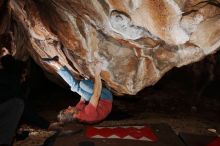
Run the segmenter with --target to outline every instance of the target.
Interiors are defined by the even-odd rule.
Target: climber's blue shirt
[[[75,79],[70,72],[66,67],[62,67],[59,71],[58,69],[58,73],[70,86],[72,91],[77,93],[87,101],[89,101],[90,100],[93,93],[94,84],[92,80],[80,80],[80,81]],[[106,100],[113,100],[112,94],[108,89],[104,88],[102,88],[101,94],[100,98]]]

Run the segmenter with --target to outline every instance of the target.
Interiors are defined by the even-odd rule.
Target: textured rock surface
[[[220,8],[219,0],[202,1],[203,0],[124,0],[122,1],[116,0],[15,0],[10,0],[8,3],[0,2],[1,17],[0,24],[0,34],[10,30],[13,34],[16,48],[16,57],[26,59],[29,55],[44,69],[52,74],[57,75],[55,71],[47,64],[41,61],[40,57],[51,57],[57,54],[61,59],[61,63],[69,68],[76,77],[89,78],[93,78],[94,61],[102,62],[102,69],[101,76],[106,86],[118,94],[135,94],[145,87],[153,85],[168,71],[174,67],[180,67],[200,60],[206,56],[216,52],[220,45]]]

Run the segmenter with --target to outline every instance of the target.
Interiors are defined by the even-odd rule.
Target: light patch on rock
[[[143,0],[130,0],[132,4],[132,11],[133,11],[137,9],[141,6]]]
[[[110,18],[110,22],[113,30],[118,33],[122,35],[124,37],[122,38],[128,39],[135,40],[140,38],[146,35],[147,36],[154,36],[147,31],[143,28],[139,26],[134,25],[129,17],[124,14],[117,11],[112,11]]]
[[[189,34],[190,34],[196,31],[198,26],[198,24],[200,24],[204,19],[204,18],[201,14],[197,14],[194,16],[184,16],[181,21],[181,27]]]
[[[177,3],[175,1],[171,0],[166,0],[164,1],[168,3],[168,4],[172,6],[172,9],[173,7],[179,16],[180,14],[181,16],[182,12],[179,7]]]
[[[175,43],[178,44],[183,44],[189,40],[189,37],[183,29],[180,29],[180,28],[179,24],[174,25],[171,29],[170,32],[172,34],[172,38]]]
[[[175,15],[171,16],[171,19],[176,20],[171,23],[171,24],[168,28],[169,33],[172,34],[171,37],[173,42],[177,45],[183,44],[189,40],[189,37],[186,32],[182,29],[180,25],[180,21],[182,14],[182,12],[180,8],[176,2],[172,0],[165,0],[165,2],[167,2],[171,8],[175,13],[172,13]],[[167,36],[169,36],[168,34]],[[175,18],[172,18],[173,17]]]

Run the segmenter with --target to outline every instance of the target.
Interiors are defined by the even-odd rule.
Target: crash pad
[[[119,139],[99,138],[88,138],[88,134],[87,132],[90,126],[80,125],[76,124],[68,125],[68,129],[71,130],[79,129],[80,126],[82,126],[83,131],[76,133],[72,135],[57,137],[55,141],[53,146],[86,146],[84,145],[91,146],[126,146],[154,146],[184,146],[184,145],[177,135],[174,132],[171,128],[171,127],[165,124],[152,124],[148,125],[148,128],[152,130],[152,133],[156,136],[157,140],[152,142],[153,141],[146,141],[127,139]],[[126,126],[130,127],[135,126],[140,126],[144,127],[146,125],[119,125],[122,126]],[[135,130],[139,131],[136,128]]]
[[[91,126],[86,129],[86,137],[91,138],[96,138],[121,139],[122,139],[141,140],[146,141],[156,142],[158,138],[156,137],[154,133],[149,126],[125,126],[107,127],[97,127]]]

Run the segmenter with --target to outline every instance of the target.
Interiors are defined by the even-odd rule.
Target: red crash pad
[[[156,142],[158,138],[155,135],[151,129],[147,126],[121,126],[119,127],[88,127],[86,131],[86,136],[89,138],[106,138],[123,139],[127,139],[138,140],[147,141]]]
[[[119,139],[113,138],[115,139],[105,138],[88,138],[87,135],[86,136],[89,127],[84,125],[76,124],[77,123],[71,124],[70,122],[70,125],[65,125],[65,129],[76,131],[79,127],[83,128],[85,131],[80,132],[73,135],[67,136],[57,137],[55,141],[54,146],[185,146],[182,142],[174,132],[171,127],[165,124],[155,124],[149,125],[149,129],[153,131],[152,133],[156,135],[157,139],[155,142],[140,140],[123,139]],[[125,122],[121,123],[120,122],[116,124],[125,124],[123,123]],[[107,127],[102,127],[105,128],[112,128],[109,126]],[[134,125],[139,121],[135,122],[135,120],[133,125]],[[127,128],[124,125],[123,128]],[[122,127],[120,126],[114,126],[117,127]],[[134,126],[128,126],[131,127],[136,127]],[[153,140],[155,140],[154,137]]]
[[[215,139],[206,146],[220,146],[220,137],[219,137]]]

